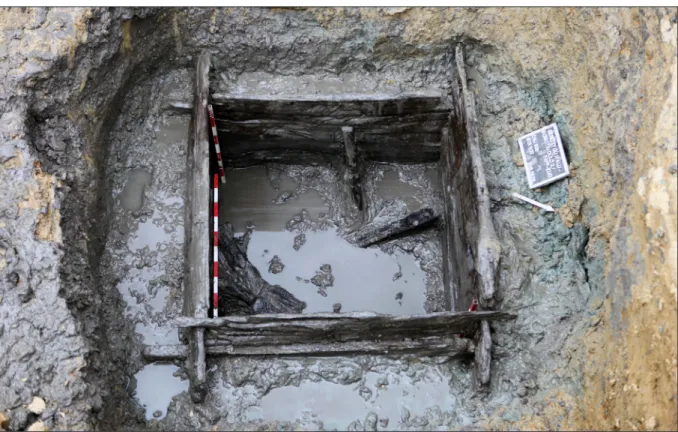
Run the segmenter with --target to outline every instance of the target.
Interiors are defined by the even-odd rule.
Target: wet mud
[[[0,416],[19,431],[39,421],[50,429],[224,430],[424,430],[490,428],[553,429],[675,429],[675,152],[675,104],[665,98],[675,95],[675,10],[518,9],[339,9],[301,10],[237,9],[14,8],[0,12],[0,350]],[[496,308],[519,313],[516,321],[493,323],[492,384],[484,395],[474,391],[470,359],[369,356],[285,359],[207,358],[209,391],[204,405],[191,402],[184,361],[149,364],[141,357],[142,344],[179,344],[178,332],[170,323],[182,308],[186,151],[190,117],[175,107],[191,107],[194,60],[203,48],[213,53],[212,92],[279,97],[324,94],[392,94],[435,89],[447,94],[454,82],[454,43],[464,42],[472,87],[476,88],[481,154],[491,201],[492,220],[502,245]],[[422,207],[443,211],[437,164],[396,165],[369,163],[361,168],[367,207],[363,216],[342,196],[337,166],[300,162],[227,171],[227,183],[220,189],[221,216],[241,232],[254,227],[247,253],[266,281],[280,284],[308,303],[307,311],[370,310],[395,314],[444,311],[440,234],[436,228],[361,250],[351,242],[350,232],[365,221],[394,220]],[[573,176],[539,190],[528,190],[515,138],[552,122],[558,123]],[[513,190],[558,209],[554,214],[539,212],[510,198]],[[47,407],[38,416],[27,409],[34,397],[44,398]]]

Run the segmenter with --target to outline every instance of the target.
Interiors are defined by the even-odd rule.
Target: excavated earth
[[[0,384],[0,429],[121,429],[435,429],[676,429],[676,333],[677,17],[675,9],[495,9],[491,8],[245,9],[7,8],[0,10]],[[470,364],[446,358],[368,356],[314,359],[207,359],[209,393],[204,404],[195,405],[188,396],[185,363],[146,365],[140,354],[143,343],[179,343],[176,331],[167,324],[180,313],[183,269],[183,212],[189,115],[165,109],[173,101],[191,101],[195,59],[203,49],[211,52],[218,88],[274,94],[281,86],[291,91],[338,91],[353,82],[374,93],[450,88],[457,43],[464,43],[468,66],[477,91],[481,154],[489,189],[494,226],[502,243],[497,308],[517,312],[517,320],[493,325],[492,383],[486,395],[473,391]],[[554,121],[559,125],[572,176],[538,190],[529,190],[515,139]],[[429,285],[439,284],[433,249],[416,246],[431,243],[424,233],[409,246]],[[556,213],[540,212],[511,198],[513,190],[556,208]],[[291,167],[289,174],[306,193],[303,170]],[[416,185],[419,173],[400,173],[400,179]],[[29,406],[36,397],[45,401],[44,410]],[[426,302],[427,311],[435,310],[435,298]]]

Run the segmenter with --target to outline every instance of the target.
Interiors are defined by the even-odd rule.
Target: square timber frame
[[[193,111],[187,161],[188,166],[185,226],[185,267],[183,316],[175,320],[185,345],[147,345],[142,353],[149,360],[187,359],[191,398],[198,404],[206,397],[206,356],[340,356],[364,354],[475,355],[474,380],[477,389],[487,389],[490,380],[491,340],[489,321],[516,318],[512,313],[494,310],[494,295],[501,248],[491,219],[489,197],[481,160],[474,94],[468,87],[462,45],[455,50],[457,84],[446,98],[435,92],[393,95],[308,96],[291,99],[214,94],[209,92],[210,54],[202,53],[197,60],[193,105],[181,102],[171,104],[170,109]],[[235,168],[254,163],[292,163],[311,154],[319,163],[339,160],[343,167],[346,192],[355,206],[362,212],[359,159],[410,163],[439,162],[444,202],[441,231],[443,248],[443,269],[448,311],[421,315],[395,316],[369,312],[294,314],[265,314],[212,318],[208,316],[212,260],[210,156],[211,143],[207,115],[207,103],[213,104],[225,164]],[[481,310],[469,311],[474,300],[478,300]],[[473,335],[473,339],[461,338],[458,334]]]

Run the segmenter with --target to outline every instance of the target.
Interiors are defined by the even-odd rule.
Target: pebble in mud
[[[377,426],[378,418],[376,413],[372,412],[371,412],[367,414],[367,415],[364,422],[364,429],[362,430],[369,431],[375,431],[377,430]]]
[[[306,242],[306,234],[302,233],[294,237],[294,243],[293,247],[295,251],[298,251]]]
[[[359,395],[366,401],[367,401],[372,397],[372,393],[371,389],[366,386],[361,386],[359,389]]]
[[[153,413],[153,417],[158,418],[162,416],[162,411],[158,410],[157,410]]]
[[[333,306],[333,312],[336,313],[340,313],[342,307],[341,303],[335,303]]]
[[[285,266],[281,261],[278,255],[274,255],[272,259],[269,262],[269,267],[268,271],[273,274],[277,274],[282,272]]]
[[[334,282],[334,277],[332,273],[331,265],[327,264],[320,265],[320,270],[316,271],[316,275],[311,278],[311,283],[318,287],[318,293],[322,295],[323,297],[327,297],[326,288],[333,286]]]

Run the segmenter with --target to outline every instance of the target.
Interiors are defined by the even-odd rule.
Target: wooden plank
[[[329,161],[340,161],[344,156],[343,144],[341,140],[336,142],[322,141],[303,138],[275,137],[267,137],[263,138],[238,134],[220,133],[220,139],[224,144],[222,148],[222,154],[228,166],[233,167],[250,166],[263,163],[294,163],[298,164],[300,160],[306,163],[325,163]],[[354,137],[357,149],[364,160],[384,162],[403,163],[426,163],[439,161],[440,155],[440,133],[430,134],[406,134],[376,135],[355,132]]]
[[[437,221],[439,215],[435,214],[431,208],[425,208],[411,213],[404,217],[397,220],[379,224],[371,223],[363,227],[358,231],[352,234],[359,247],[364,248],[408,234],[430,227]]]
[[[245,168],[270,163],[297,165],[302,161],[304,165],[327,165],[339,163],[340,159],[338,155],[328,155],[324,153],[320,153],[300,150],[286,150],[259,150],[243,152],[239,154],[231,153],[224,157],[224,165],[228,168]]]
[[[475,181],[471,159],[467,151],[467,140],[464,110],[458,94],[453,90],[452,95],[455,105],[451,113],[449,130],[444,130],[441,148],[441,159],[440,168],[444,204],[442,245],[443,253],[443,280],[447,293],[446,299],[449,310],[456,311],[466,311],[477,296],[478,277],[475,267],[474,255],[477,248],[478,235],[477,214],[477,199]]]
[[[440,159],[440,144],[442,135],[440,131],[433,133],[412,133],[390,134],[386,135],[382,134],[374,134],[364,131],[356,131],[355,137],[360,152],[364,160],[380,162],[401,163],[408,164],[438,162]]]
[[[383,116],[413,114],[417,114],[446,111],[440,92],[420,92],[397,95],[376,94],[344,95],[316,95],[288,97],[281,95],[268,95],[246,96],[230,94],[213,94],[212,99],[215,112],[219,118],[227,118],[233,120],[244,120],[261,118],[280,119],[288,119],[301,115],[305,117],[322,117],[345,118],[367,116]]]
[[[420,356],[447,356],[451,357],[474,353],[475,344],[470,340],[454,336],[434,337],[411,339],[396,341],[362,341],[347,343],[293,344],[285,344],[250,346],[236,344],[220,343],[216,341],[206,340],[206,351],[209,356],[265,356],[316,357],[359,355],[393,355],[416,354]],[[151,361],[163,361],[186,358],[188,349],[183,345],[149,345],[144,347],[142,353],[145,359]]]
[[[501,253],[501,246],[493,225],[490,209],[490,199],[480,154],[478,124],[476,113],[474,92],[468,89],[463,51],[461,43],[456,48],[455,59],[461,84],[466,116],[466,127],[468,139],[468,152],[470,156],[475,182],[477,201],[477,218],[472,222],[478,224],[478,236],[475,267],[478,273],[480,285],[481,303],[488,307],[494,306],[494,294]]]
[[[349,126],[375,134],[383,134],[409,132],[425,132],[430,133],[439,132],[446,122],[448,116],[448,112],[434,112],[422,114],[383,116],[374,116],[339,118],[331,117],[313,117],[302,115],[287,119],[276,119],[264,118],[241,120],[230,118],[216,118],[217,128],[221,131],[233,133],[256,135],[271,135],[276,133],[299,134],[309,134],[322,133],[331,136],[335,141],[340,139],[339,128]]]
[[[203,52],[198,58],[196,68],[195,89],[190,138],[187,154],[187,185],[184,226],[185,232],[185,266],[183,315],[199,319],[207,318],[209,303],[208,291],[210,286],[210,213],[210,145],[207,112],[209,89],[210,53]],[[189,331],[188,366],[191,398],[197,403],[202,402],[207,393],[204,336],[204,329],[196,328]]]
[[[227,316],[214,319],[206,318],[176,317],[173,322],[175,326],[190,328],[200,327],[205,328],[226,328],[250,330],[261,330],[268,329],[284,332],[285,327],[296,329],[302,328],[315,329],[335,329],[347,324],[357,323],[364,326],[373,325],[383,329],[391,327],[406,327],[410,325],[428,325],[445,327],[450,332],[455,332],[471,323],[477,323],[482,320],[501,320],[514,319],[517,315],[503,311],[483,311],[467,312],[441,312],[419,315],[389,315],[370,312],[326,313],[292,314],[263,314],[244,316]]]

